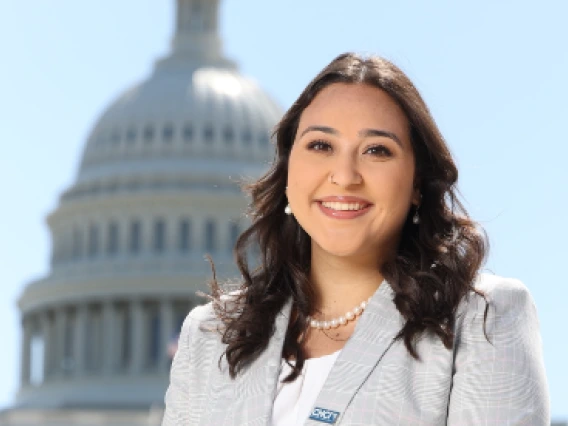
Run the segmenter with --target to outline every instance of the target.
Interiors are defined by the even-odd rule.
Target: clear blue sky
[[[396,62],[409,74],[423,94],[460,165],[460,186],[471,214],[487,228],[492,246],[488,267],[497,274],[519,278],[530,288],[540,315],[547,371],[552,397],[552,414],[557,418],[568,418],[567,317],[568,286],[564,268],[568,260],[567,238],[568,123],[568,25],[568,3],[561,1],[480,0],[473,2],[352,0],[348,2],[316,0],[257,1],[249,0],[223,0],[221,24],[226,54],[239,62],[242,73],[255,78],[286,109],[309,80],[333,57],[345,50],[379,53]],[[44,217],[55,208],[59,194],[72,183],[87,134],[106,105],[121,91],[149,74],[153,61],[167,52],[173,26],[174,0],[123,0],[119,1],[61,0],[45,2],[0,1],[0,128],[1,228],[0,265],[3,278],[0,296],[0,330],[4,347],[0,351],[0,407],[10,404],[19,382],[19,318],[15,303],[26,282],[47,272],[50,244]]]

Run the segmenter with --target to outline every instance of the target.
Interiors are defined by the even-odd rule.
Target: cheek
[[[297,149],[294,145],[291,150],[290,155],[288,161],[288,184],[294,181],[298,181],[298,178],[301,174],[301,158],[298,154]]]
[[[316,163],[308,159],[301,153],[296,153],[292,151],[289,161],[287,182],[289,199],[297,199],[300,197],[309,197],[310,193],[317,187],[321,174]]]
[[[304,166],[300,158],[292,152],[290,156],[288,167],[287,186],[287,197],[293,211],[298,211],[301,207],[300,201],[307,185],[307,183],[310,177],[309,171]]]
[[[383,184],[377,187],[377,197],[384,201],[383,207],[393,215],[406,215],[412,201],[414,189],[413,168],[395,168],[391,170],[387,170],[379,177],[377,177],[377,182],[383,182]]]

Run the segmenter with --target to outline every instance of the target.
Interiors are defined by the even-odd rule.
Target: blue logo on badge
[[[329,424],[334,424],[341,413],[337,412],[323,408],[315,407],[312,412],[309,418],[310,419]]]

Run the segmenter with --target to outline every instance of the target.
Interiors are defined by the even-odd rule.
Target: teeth
[[[351,203],[329,202],[322,202],[323,206],[331,209],[340,211],[351,210],[359,210],[365,207],[365,205],[364,204],[356,203]]]

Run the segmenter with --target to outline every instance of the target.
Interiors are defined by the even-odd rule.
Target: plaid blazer
[[[346,343],[317,398],[313,410],[318,420],[306,419],[305,425],[314,426],[332,422],[337,425],[373,425],[452,426],[507,425],[550,426],[549,401],[537,315],[533,301],[525,286],[520,281],[482,274],[476,282],[476,287],[485,293],[489,302],[486,330],[490,343],[484,335],[483,322],[486,301],[472,292],[458,307],[455,331],[455,344],[452,350],[446,349],[437,337],[426,333],[417,342],[419,362],[409,355],[402,341],[393,339],[405,322],[393,303],[394,292],[387,282],[383,282],[360,318],[353,334]],[[281,352],[291,307],[289,301],[277,317],[274,334],[267,348],[256,361],[234,380],[230,379],[225,359],[218,365],[225,348],[216,332],[207,331],[203,324],[216,321],[210,304],[195,308],[187,317],[182,328],[178,350],[172,364],[170,382],[165,398],[166,407],[162,426],[198,425],[207,426],[269,426],[281,360]]]

